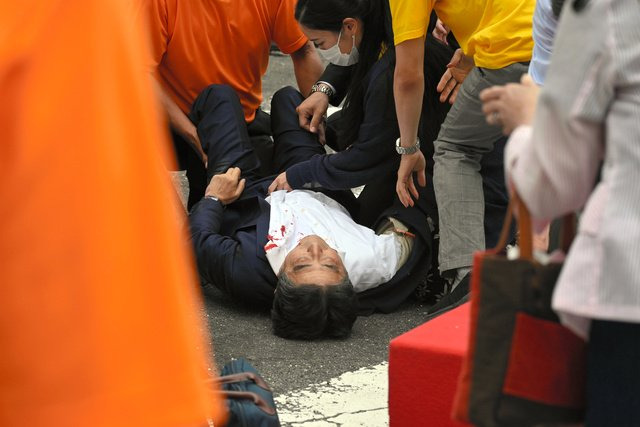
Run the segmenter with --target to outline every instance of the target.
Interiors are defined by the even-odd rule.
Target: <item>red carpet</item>
[[[390,344],[389,369],[389,408],[390,426],[395,427],[407,426],[412,427],[421,426],[442,427],[467,425],[451,420],[453,399],[462,363],[468,345],[469,325],[469,302],[392,340]]]

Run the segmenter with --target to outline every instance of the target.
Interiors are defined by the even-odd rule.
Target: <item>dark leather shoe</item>
[[[442,296],[437,303],[428,309],[427,314],[431,317],[441,314],[454,308],[468,301],[470,292],[469,290],[470,278],[470,273],[467,273],[457,286],[451,291]]]

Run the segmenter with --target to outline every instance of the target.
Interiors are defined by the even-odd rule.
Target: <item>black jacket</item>
[[[235,299],[254,306],[267,308],[271,306],[277,279],[267,260],[264,249],[267,239],[270,211],[270,206],[264,199],[266,187],[270,181],[245,192],[242,199],[225,207],[210,199],[204,199],[194,206],[190,216],[191,234],[200,275],[206,280],[227,293]],[[424,196],[414,208],[405,209],[398,203],[385,211],[379,221],[391,215],[405,223],[416,236],[413,250],[408,260],[390,281],[377,287],[358,294],[360,314],[369,314],[375,311],[388,312],[393,311],[409,296],[426,273],[431,261],[432,247],[432,237],[426,224],[426,206],[436,204]]]

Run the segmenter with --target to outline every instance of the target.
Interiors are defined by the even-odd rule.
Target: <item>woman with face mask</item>
[[[393,73],[395,58],[387,0],[299,0],[296,7],[296,17],[302,30],[325,60],[337,66],[351,68],[350,81],[342,111],[332,116],[326,128],[320,129],[320,144],[317,136],[301,128],[295,110],[304,98],[291,87],[277,92],[272,101],[272,122],[275,144],[275,166],[280,174],[272,184],[270,190],[305,188],[314,185],[330,189],[347,189],[367,185],[358,198],[360,207],[357,219],[365,225],[371,226],[378,213],[392,203],[395,196],[396,172],[400,159],[393,145],[399,134],[393,97]],[[425,81],[425,102],[429,104],[429,116],[423,117],[420,129],[423,151],[428,161],[427,173],[431,172],[432,143],[450,106],[438,102],[437,80],[433,78]],[[425,66],[433,71],[425,76],[441,76],[452,53],[451,49],[430,37],[426,43],[432,53],[426,57]],[[292,151],[295,146],[302,159],[311,157],[310,153],[320,154],[297,164],[297,158],[283,164],[277,159],[287,157],[279,154]],[[326,138],[326,144],[338,152],[327,156],[322,144]],[[431,188],[427,188],[424,194],[427,198]],[[302,144],[308,151],[300,150]]]

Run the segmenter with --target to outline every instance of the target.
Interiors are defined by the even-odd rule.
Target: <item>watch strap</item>
[[[420,148],[420,142],[419,138],[416,138],[416,141],[414,145],[409,147],[405,147],[401,146],[401,142],[399,137],[396,141],[396,151],[397,153],[402,155],[407,154],[413,154],[417,152]]]

